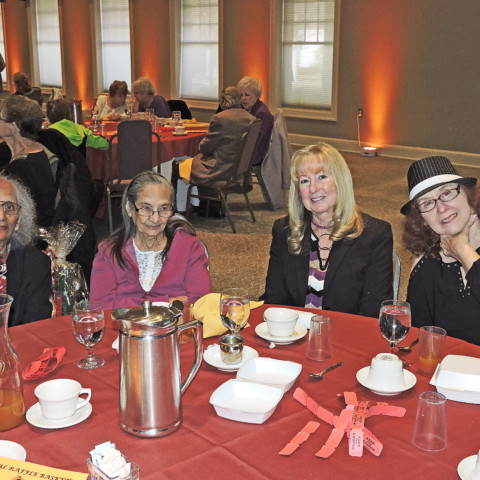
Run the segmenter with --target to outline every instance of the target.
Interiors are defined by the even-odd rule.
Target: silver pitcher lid
[[[112,310],[112,319],[122,321],[133,322],[137,325],[143,325],[151,327],[167,327],[176,322],[177,318],[182,314],[184,306],[182,302],[178,300],[175,300],[170,307],[160,306],[153,306],[151,300],[144,300],[142,306],[129,309],[121,308]]]

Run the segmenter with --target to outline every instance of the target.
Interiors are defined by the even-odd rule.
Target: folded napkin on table
[[[224,334],[228,329],[222,324],[220,316],[220,293],[211,293],[204,296],[195,302],[193,310],[195,319],[203,322],[203,338],[208,338],[210,337]],[[250,309],[253,309],[263,305],[264,301],[258,302],[254,301],[250,301]]]
[[[44,377],[55,370],[63,358],[66,350],[64,346],[59,347],[45,348],[41,356],[22,371],[22,376],[24,380],[33,380]]]

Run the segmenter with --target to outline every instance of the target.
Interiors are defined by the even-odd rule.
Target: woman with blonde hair
[[[252,163],[252,165],[257,165],[261,163],[265,157],[268,151],[274,122],[274,118],[266,104],[260,100],[263,90],[261,83],[257,78],[249,76],[244,76],[238,83],[237,87],[241,95],[241,106],[249,113],[262,121],[260,135]]]
[[[342,155],[332,146],[323,143],[306,147],[293,155],[291,166],[291,185],[289,195],[289,215],[276,221],[272,233],[272,240],[265,292],[261,297],[265,303],[306,307],[377,317],[382,301],[392,297],[393,262],[393,237],[390,224],[360,212],[355,202],[351,173]]]

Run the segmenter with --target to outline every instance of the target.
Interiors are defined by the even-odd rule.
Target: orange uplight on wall
[[[362,106],[365,110],[365,115],[362,121],[362,137],[365,144],[379,146],[394,143],[396,138],[396,120],[395,111],[399,101],[398,95],[401,79],[401,73],[404,67],[406,45],[408,41],[397,27],[400,22],[404,21],[402,8],[397,9],[379,9],[367,31],[361,37],[363,42],[360,51],[360,63],[362,70],[360,77],[361,83]]]

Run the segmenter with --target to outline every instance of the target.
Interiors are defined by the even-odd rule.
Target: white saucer
[[[26,457],[26,451],[20,444],[10,441],[4,440],[0,440],[0,457],[4,457],[12,459],[21,461],[25,461]]]
[[[242,361],[236,364],[232,365],[225,363],[221,358],[220,344],[213,344],[206,349],[203,354],[204,361],[210,365],[222,371],[228,372],[232,372],[236,371],[249,360],[253,358],[258,357],[258,352],[254,349],[248,346],[244,345],[243,352]]]
[[[89,417],[92,412],[92,405],[89,403],[77,410],[74,415],[66,419],[58,420],[51,420],[46,418],[42,415],[39,403],[36,403],[27,411],[26,418],[29,423],[39,428],[52,429],[58,429],[72,426],[82,422]]]
[[[417,379],[414,374],[407,370],[403,370],[404,376],[405,386],[399,390],[397,389],[378,390],[370,388],[367,383],[367,379],[370,367],[368,366],[361,369],[357,372],[356,377],[359,383],[363,386],[369,389],[374,393],[381,395],[396,395],[413,387],[416,383]]]
[[[292,335],[284,337],[279,337],[273,336],[269,334],[268,327],[266,322],[262,322],[256,326],[255,331],[257,335],[266,340],[270,342],[273,342],[278,345],[285,345],[290,344],[301,339],[307,334],[307,330],[305,326],[297,321],[294,332]]]
[[[461,479],[464,480],[470,480],[471,476],[477,460],[477,455],[472,455],[462,460],[459,464],[457,468],[457,472]]]

